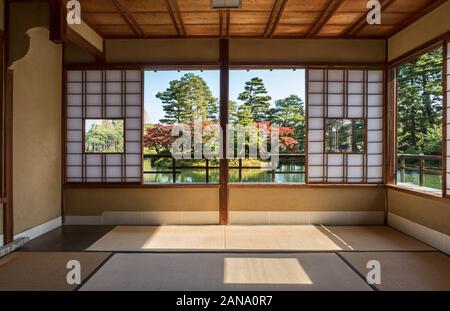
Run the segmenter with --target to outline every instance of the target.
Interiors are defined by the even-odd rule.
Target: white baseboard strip
[[[154,225],[213,225],[219,223],[219,212],[210,212],[212,211],[198,212],[194,211],[190,212],[173,211],[165,212],[139,212],[105,212],[100,216],[65,216],[65,224],[72,225]]]
[[[25,231],[15,235],[15,239],[22,237],[28,237],[31,239],[33,239],[39,236],[59,227],[62,225],[62,219],[63,218],[59,217],[42,224]]]
[[[13,239],[26,238],[33,239],[48,232],[61,226],[62,224],[62,219],[63,218],[59,217],[42,224],[25,231],[15,235]],[[4,245],[3,240],[3,235],[0,235],[0,247]]]
[[[384,225],[384,211],[378,211],[370,212],[362,211],[363,212],[358,211],[348,212],[342,211],[303,211],[299,212],[293,211],[280,212],[274,211],[257,211],[253,212],[243,211],[231,211],[229,217],[230,224],[239,225],[303,225],[315,224],[328,225]]]
[[[435,230],[414,222],[406,218],[397,215],[392,213],[388,213],[388,225],[423,242],[428,244],[433,247],[445,253],[450,255],[450,236]]]

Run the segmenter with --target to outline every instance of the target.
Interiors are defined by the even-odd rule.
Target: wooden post
[[[405,159],[404,157],[400,155],[400,180],[403,184],[405,181]]]
[[[176,160],[173,156],[172,159],[172,175],[173,183],[176,183],[176,168],[177,170],[176,164]]]
[[[4,244],[8,244],[14,241],[14,232],[13,223],[14,219],[13,214],[13,132],[13,71],[8,69],[7,74],[6,85],[4,129],[5,140],[4,144],[5,148],[5,168],[4,185],[6,200],[6,204],[4,204],[3,214],[4,230]]]
[[[206,159],[206,183],[209,183],[209,159]]]
[[[242,182],[242,160],[240,157],[239,162],[239,182]]]
[[[229,168],[229,163],[227,157],[227,134],[226,127],[229,118],[228,115],[229,87],[229,43],[228,39],[220,39],[220,126],[223,134],[222,137],[222,156],[220,160],[220,179],[219,202],[219,222],[222,226],[228,224],[228,200],[229,194],[228,190]]]
[[[419,162],[420,160],[419,164],[420,166],[419,168],[420,172],[419,179],[420,179],[419,181],[421,188],[424,184],[424,158],[421,156],[419,156]]]

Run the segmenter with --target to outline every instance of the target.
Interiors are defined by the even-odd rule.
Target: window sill
[[[449,198],[445,197],[441,194],[420,190],[420,188],[414,188],[406,186],[390,184],[386,185],[387,190],[388,189],[406,193],[428,199],[440,201],[450,202]]]

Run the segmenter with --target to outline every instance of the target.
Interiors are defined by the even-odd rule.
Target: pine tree
[[[156,97],[162,101],[163,107],[165,114],[164,118],[159,121],[167,124],[182,123],[190,124],[196,119],[208,120],[207,119],[217,120],[218,108],[218,100],[214,98],[210,89],[206,82],[199,76],[191,73],[187,73],[178,80],[171,81],[169,86],[166,91],[157,93]]]
[[[302,99],[296,95],[291,95],[288,97],[275,101],[275,108],[270,109],[268,119],[272,124],[293,129],[294,131],[294,137],[300,144],[300,149],[303,149],[305,138],[305,125],[304,108],[304,104]]]
[[[250,111],[253,121],[258,122],[266,121],[267,117],[267,113],[270,108],[270,103],[271,97],[263,94],[267,94],[267,91],[261,78],[255,77],[245,83],[244,92],[239,94],[238,99],[243,102],[238,109],[238,115],[247,118],[248,116],[248,111]],[[247,122],[247,119],[243,120],[239,119],[239,123],[244,124],[242,121]]]
[[[422,56],[415,61],[400,66],[397,71],[398,111],[398,128],[397,132],[398,148],[401,153],[441,154],[442,149],[435,146],[441,146],[442,138],[442,130],[439,130],[442,119],[442,47]],[[435,129],[437,124],[438,130]]]

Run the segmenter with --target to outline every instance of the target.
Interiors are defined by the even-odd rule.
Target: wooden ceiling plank
[[[139,36],[143,36],[144,34],[143,30],[140,27],[133,17],[129,12],[126,7],[121,4],[119,0],[112,0],[112,2],[124,20],[134,33]]]
[[[405,21],[392,29],[392,30],[386,37],[390,37],[399,32],[422,17],[448,1],[449,0],[436,0],[438,1],[433,1],[433,3],[426,3],[419,12],[413,15]]]
[[[366,11],[359,19],[344,32],[344,36],[351,36],[356,34],[362,30],[367,24],[367,18]],[[394,3],[395,0],[382,0],[381,5],[381,13]]]
[[[316,23],[311,26],[311,28],[306,36],[307,38],[311,38],[317,35],[325,24],[326,24],[336,11],[337,11],[344,1],[342,0],[331,0],[328,5],[319,18],[316,22]]]

